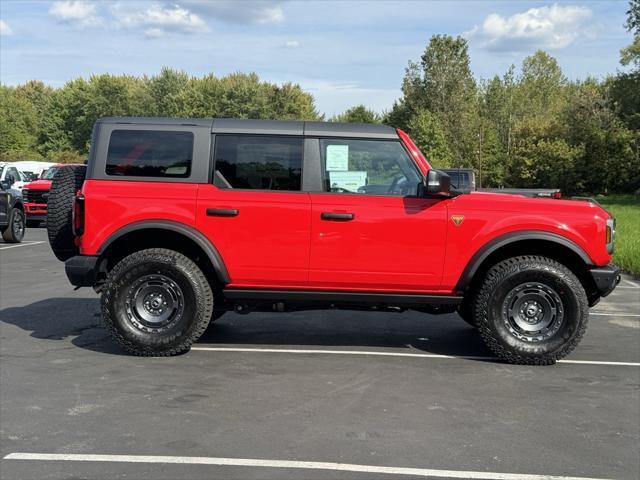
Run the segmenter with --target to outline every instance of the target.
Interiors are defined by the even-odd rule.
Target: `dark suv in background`
[[[21,242],[24,236],[26,228],[26,223],[22,195],[20,191],[13,188],[9,182],[4,181],[0,183],[0,232],[5,242],[10,243],[17,243]]]

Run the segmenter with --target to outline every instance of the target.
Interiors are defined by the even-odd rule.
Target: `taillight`
[[[78,193],[75,198],[72,214],[72,231],[75,236],[82,236],[84,229],[85,203],[85,198],[82,193]]]
[[[562,193],[560,192],[556,192],[552,193],[552,198],[557,199],[563,198],[562,197]]]

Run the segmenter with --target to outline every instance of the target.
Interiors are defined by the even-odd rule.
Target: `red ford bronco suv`
[[[27,219],[28,226],[37,226],[41,221],[46,220],[47,214],[47,202],[53,178],[59,169],[66,164],[55,164],[44,171],[40,178],[31,182],[24,187],[22,191],[25,204]]]
[[[102,313],[109,332],[126,351],[138,355],[173,355],[187,350],[211,322],[228,310],[239,312],[338,308],[400,311],[407,308],[429,313],[457,313],[477,330],[493,353],[510,363],[550,364],[572,352],[587,329],[588,309],[613,290],[619,280],[619,269],[610,264],[614,245],[614,219],[595,202],[530,198],[522,196],[454,190],[447,175],[433,168],[405,133],[388,126],[313,122],[218,119],[104,118],[95,123],[88,166],[61,167],[53,179],[47,220],[48,236],[56,257],[66,262],[66,272],[73,286],[91,286],[101,294]]]

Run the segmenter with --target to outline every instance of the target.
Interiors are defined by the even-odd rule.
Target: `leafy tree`
[[[448,146],[447,139],[436,115],[426,110],[413,116],[409,122],[407,127],[412,139],[428,160],[431,163],[439,167],[448,167],[453,166],[452,156]]]
[[[431,39],[419,63],[409,62],[402,85],[403,97],[396,108],[405,110],[401,115],[408,121],[417,113],[428,110],[437,116],[447,138],[448,147],[455,162],[462,163],[470,156],[473,149],[473,137],[466,127],[473,114],[476,96],[476,84],[471,72],[467,41],[461,37],[453,37],[446,35],[435,35]]]
[[[0,153],[6,154],[10,152],[19,158],[24,156],[32,158],[37,141],[36,130],[38,122],[37,111],[27,98],[17,93],[15,88],[0,86]]]
[[[159,75],[144,80],[146,85],[146,91],[151,101],[151,105],[148,111],[150,115],[160,116],[179,117],[183,109],[183,103],[184,97],[180,95],[185,89],[189,81],[189,77],[185,72],[163,67]]]
[[[635,64],[636,69],[640,69],[640,0],[629,0],[629,9],[627,12],[627,19],[625,25],[627,31],[633,33],[634,36],[632,44],[626,47],[621,50],[621,61],[622,65]]]
[[[607,87],[591,78],[584,82],[576,84],[564,117],[567,128],[567,138],[572,144],[583,146],[583,153],[576,160],[575,168],[568,176],[566,189],[573,192],[605,193],[612,191],[634,191],[640,187],[640,162],[634,152],[633,146],[634,132],[627,128],[611,107],[612,101]]]
[[[543,51],[539,50],[532,55],[527,57],[523,60],[521,73],[515,99],[518,110],[518,116],[523,117],[537,116],[553,119],[564,107],[567,81],[556,59]]]
[[[365,105],[358,105],[346,110],[346,111],[332,118],[330,121],[337,122],[360,123],[381,123],[382,119],[380,115],[372,110],[368,109]]]
[[[482,113],[483,117],[495,125],[497,136],[501,146],[501,151],[504,155],[504,161],[508,162],[510,157],[513,135],[514,123],[516,119],[515,90],[516,92],[515,73],[515,67],[512,65],[502,78],[496,76],[485,85],[483,93],[484,99],[484,108]]]

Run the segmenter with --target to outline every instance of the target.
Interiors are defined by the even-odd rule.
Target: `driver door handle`
[[[356,216],[352,213],[332,212],[321,212],[321,220],[344,221],[349,221],[353,220]]]
[[[240,212],[236,209],[230,208],[206,208],[206,216],[232,217],[237,216]]]

